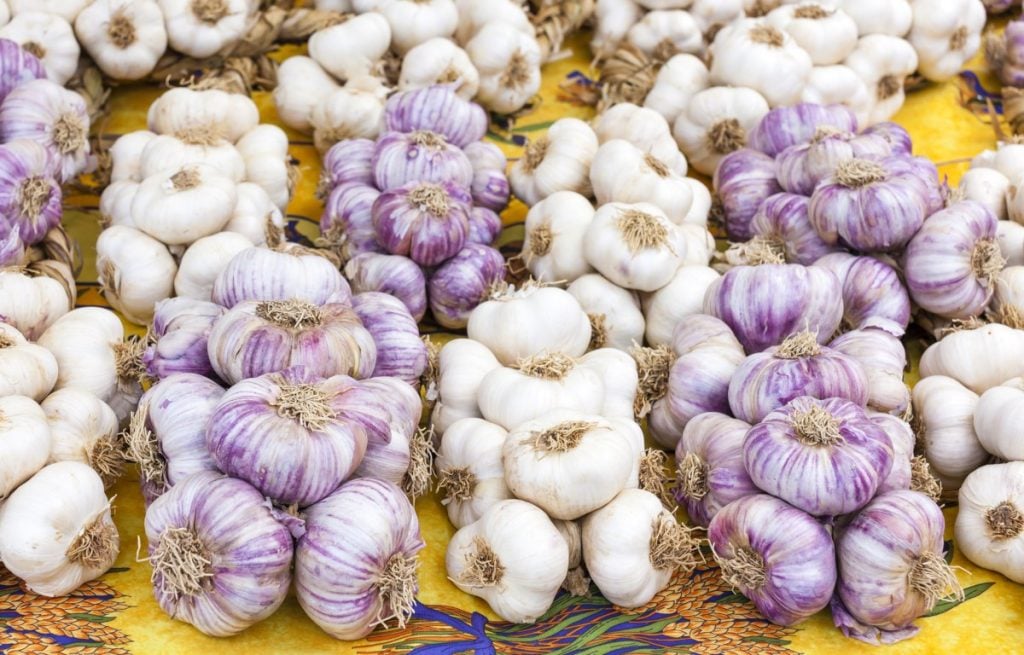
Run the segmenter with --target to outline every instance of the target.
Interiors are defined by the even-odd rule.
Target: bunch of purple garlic
[[[387,101],[384,117],[385,127],[377,141],[354,139],[338,142],[323,157],[323,186],[330,189],[320,224],[323,244],[337,252],[345,263],[345,272],[355,292],[378,291],[398,296],[417,320],[424,318],[428,305],[439,325],[454,329],[465,327],[469,314],[506,275],[502,255],[492,246],[501,228],[499,213],[506,207],[510,196],[505,157],[497,146],[481,141],[487,130],[487,115],[479,105],[461,98],[449,86],[437,86],[395,94]]]
[[[89,118],[84,101],[80,96],[47,79],[44,67],[38,58],[12,41],[0,38],[0,267],[26,264],[27,248],[42,241],[48,232],[59,225],[62,214],[62,183],[69,181],[84,170],[88,159]]]

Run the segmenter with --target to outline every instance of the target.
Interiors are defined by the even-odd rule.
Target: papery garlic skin
[[[513,193],[531,207],[557,191],[572,191],[588,197],[591,192],[590,169],[598,148],[598,137],[589,125],[576,118],[561,118],[548,129],[546,134],[528,145],[522,158],[514,163],[509,173],[509,179]]]
[[[653,346],[671,344],[675,330],[684,317],[703,313],[703,304],[706,291],[714,281],[721,277],[718,272],[706,265],[684,265],[678,268],[670,282],[653,293],[641,295],[645,325],[645,335],[648,343]]]
[[[591,348],[601,348],[610,347],[625,351],[643,342],[645,323],[644,316],[640,309],[640,302],[634,293],[617,286],[598,274],[588,274],[578,278],[567,287],[567,291],[574,296],[590,319],[592,329]]]
[[[230,219],[237,200],[237,191],[235,182],[207,164],[187,164],[181,168],[166,170],[146,178],[141,184],[132,202],[132,220],[140,230],[168,245],[187,245],[203,237],[218,233]]]
[[[397,255],[387,255],[376,253],[362,253],[352,258],[345,266],[345,274],[352,284],[352,289],[355,293],[378,292],[390,294],[401,300],[413,317],[419,322],[425,314],[427,306],[426,283],[422,269],[410,259]]]
[[[59,184],[52,176],[57,162],[47,149],[33,141],[19,139],[0,145],[0,162],[2,169],[0,176],[0,214],[10,226],[19,228],[19,238],[27,244],[33,244],[42,240],[48,231],[59,224],[62,213],[62,194]]]
[[[411,48],[403,59],[398,85],[400,91],[419,89],[442,83],[450,83],[456,85],[458,95],[470,101],[476,94],[479,87],[479,75],[465,51],[448,39],[435,36]]]
[[[1024,375],[1024,366],[1018,353],[1024,352],[1024,332],[999,324],[987,324],[972,330],[968,329],[953,332],[926,349],[920,360],[920,374],[922,378],[939,375],[952,378],[975,393],[980,394],[1004,381]]]
[[[564,355],[551,353],[521,360],[516,367],[500,367],[489,372],[481,381],[476,400],[484,418],[508,430],[513,430],[523,423],[536,420],[556,409],[563,408],[594,415],[601,411],[604,395],[603,381],[597,372]]]
[[[142,361],[151,377],[161,379],[173,373],[193,373],[209,377],[214,375],[207,351],[207,341],[213,324],[226,310],[217,304],[188,298],[170,298],[157,303],[150,331],[156,341],[143,352]]]
[[[846,104],[854,114],[858,125],[868,125],[871,112],[875,104],[875,96],[869,90],[867,85],[860,75],[847,65],[838,64],[834,65],[813,67],[801,95],[801,102],[825,105]]]
[[[919,438],[922,442],[925,456],[942,484],[943,491],[947,494],[955,492],[968,474],[989,460],[990,456],[979,440],[974,428],[974,418],[979,396],[953,379],[940,375],[932,375],[921,380],[912,389],[914,413],[918,418],[919,427]]]
[[[387,19],[376,11],[356,16],[345,22],[318,30],[309,38],[309,56],[332,75],[342,81],[365,75],[371,74],[373,65],[386,53],[392,38],[392,31]]]
[[[400,299],[385,293],[367,292],[357,294],[353,298],[353,309],[374,340],[377,356],[371,375],[375,377],[384,376],[394,377],[418,388],[420,378],[428,364],[427,348],[420,338],[416,322]]]
[[[370,633],[382,617],[395,617],[402,625],[413,611],[411,598],[418,591],[416,554],[425,547],[415,510],[403,492],[394,484],[372,479],[362,479],[349,482],[304,512],[305,532],[298,540],[295,559],[295,581],[299,603],[313,621],[334,638],[349,640],[360,639]]]
[[[155,139],[158,135],[148,130],[137,130],[120,136],[109,148],[111,163],[110,179],[112,183],[123,181],[142,182],[141,169],[142,154],[150,141]]]
[[[521,623],[533,623],[548,610],[568,572],[568,546],[555,526],[542,510],[524,501],[509,499],[493,504],[479,520],[460,529],[449,541],[446,554],[446,569],[449,577],[461,591],[483,598],[499,616],[506,620]],[[500,564],[495,573],[481,575],[480,567],[493,562]]]
[[[50,428],[51,440],[49,462],[74,461],[87,464],[99,473],[106,487],[111,486],[121,474],[123,458],[118,440],[119,423],[116,415],[109,405],[88,392],[73,388],[63,388],[49,395],[40,405],[45,413]]]
[[[38,402],[47,396],[56,383],[58,374],[57,361],[46,348],[29,342],[15,326],[0,322],[0,398],[13,395],[26,396]]]
[[[368,75],[351,79],[347,85],[322,98],[312,109],[310,116],[310,122],[313,128],[314,144],[321,153],[326,151],[340,140],[351,138],[376,138],[382,129],[384,106],[384,100],[387,90],[376,78]]]
[[[790,35],[773,26],[767,21],[744,19],[728,25],[719,31],[709,49],[712,59],[710,78],[712,83],[750,88],[759,93],[773,106],[792,104],[797,101],[812,67],[811,57]]]
[[[395,93],[386,102],[384,121],[387,130],[408,133],[428,131],[442,135],[448,142],[460,148],[465,148],[483,139],[488,129],[488,117],[483,108],[475,102],[469,102],[458,95],[452,85],[435,85],[426,88]]]
[[[471,198],[466,189],[453,182],[432,183],[411,181],[407,184],[383,192],[373,204],[372,217],[378,240],[390,254],[405,255],[422,266],[435,266],[449,259],[462,249],[468,237],[468,219],[471,208]]]
[[[463,46],[468,42],[487,24],[495,22],[505,24],[514,28],[526,35],[535,35],[535,30],[522,6],[512,0],[496,0],[484,4],[471,0],[456,0],[458,11],[458,24],[454,40]]]
[[[476,97],[486,108],[501,114],[508,114],[522,109],[540,89],[541,79],[540,65],[541,57],[540,47],[532,33],[527,34],[506,23],[486,23],[465,46],[466,51],[480,75],[480,86]]]
[[[272,509],[259,492],[243,481],[211,472],[194,474],[153,502],[146,512],[145,528],[151,564],[154,594],[160,607],[172,617],[192,625],[205,634],[222,637],[236,634],[272,614],[284,601],[290,588],[293,539],[288,529],[275,518]],[[179,571],[161,564],[160,555],[179,558],[193,548],[202,559],[230,562],[232,566],[221,568],[191,567]]]
[[[165,18],[169,44],[172,48],[189,56],[197,58],[207,58],[230,45],[244,35],[253,8],[248,0],[227,0],[211,5],[204,5],[194,0],[158,0]]]
[[[655,8],[630,27],[626,34],[626,41],[648,56],[655,56],[659,51],[668,50],[681,53],[701,53],[704,48],[704,42],[700,27],[688,12],[675,10],[664,11],[659,8]]]
[[[984,392],[979,398],[974,414],[974,429],[979,441],[986,451],[1005,461],[1024,461],[1024,445],[1021,441],[1016,426],[1020,425],[1019,418],[1024,405],[1024,378],[1014,378]]]
[[[228,178],[235,183],[241,182],[245,177],[245,162],[236,148],[224,139],[211,139],[196,143],[188,142],[171,135],[159,135],[148,141],[141,154],[139,173],[143,182],[149,178],[165,172],[174,173],[191,165],[203,165]]]
[[[528,269],[534,278],[542,282],[553,284],[563,281],[570,282],[594,270],[584,256],[583,247],[586,233],[595,215],[595,209],[585,197],[572,191],[558,191],[532,206],[526,215],[524,240],[521,253]]]
[[[637,363],[631,355],[624,351],[613,348],[604,347],[591,350],[579,360],[580,365],[596,372],[601,379],[604,389],[604,399],[599,414],[604,417],[613,420],[620,427],[625,424],[635,426],[635,408],[639,379]],[[634,430],[634,434],[639,434],[638,445],[638,455],[643,455],[643,434]]]
[[[795,625],[828,605],[836,582],[835,551],[831,535],[815,518],[768,494],[757,494],[734,501],[717,513],[708,527],[708,537],[716,560],[722,567],[724,579],[749,598],[770,621],[779,625]],[[752,562],[756,566],[752,572],[749,567]]]
[[[480,409],[478,405],[478,391],[484,377],[493,370],[502,366],[487,347],[475,340],[462,338],[450,341],[441,348],[438,357],[438,369],[437,378],[427,390],[427,399],[438,399],[430,421],[436,432],[443,435],[451,424],[462,418],[481,417]]]
[[[439,491],[449,519],[457,529],[477,521],[493,504],[511,497],[511,493],[506,485],[502,461],[502,448],[509,433],[501,427],[478,418],[464,418],[453,423],[445,430],[435,461],[435,466],[439,481]]]
[[[855,47],[858,35],[857,25],[849,15],[838,9],[827,9],[821,5],[811,3],[785,5],[769,12],[766,19],[768,23],[788,33],[800,47],[807,51],[814,65],[827,65],[840,63]]]
[[[48,79],[62,86],[72,77],[76,69],[80,48],[71,26],[70,22],[74,20],[74,15],[66,16],[37,7],[25,7],[26,10],[12,12],[15,17],[0,29],[0,37],[14,41],[23,47],[29,46],[30,51],[34,50],[46,69]]]
[[[349,303],[351,299],[351,290],[348,283],[335,266],[326,258],[312,254],[297,254],[260,248],[251,248],[238,252],[214,283],[213,301],[229,309],[241,302],[251,300],[263,301],[296,299],[316,304]]]
[[[777,166],[774,158],[751,148],[740,148],[722,156],[713,172],[713,187],[720,201],[729,238],[735,241],[746,241],[755,235],[752,220],[766,200],[782,191],[777,179]]]
[[[312,57],[293,56],[282,62],[278,71],[279,84],[273,90],[274,103],[281,121],[287,126],[305,133],[311,133],[312,127],[311,119],[314,106],[341,87]],[[310,37],[310,46],[318,36],[330,29],[318,31]]]
[[[13,326],[30,340],[37,338],[57,320],[71,309],[71,301],[65,288],[58,280],[45,276],[32,277],[25,273],[12,269],[0,270],[0,320]]]
[[[673,135],[692,166],[698,171],[707,175],[712,175],[724,157],[746,145],[747,136],[769,110],[769,103],[756,91],[747,87],[712,86],[695,94],[686,110],[679,114],[673,126]]]
[[[907,40],[917,51],[919,59],[919,70],[928,80],[943,81],[957,74],[981,47],[981,33],[987,18],[984,5],[979,0],[967,0],[951,3],[932,0],[913,0],[914,19]]]
[[[203,237],[192,243],[185,252],[180,261],[174,284],[176,296],[211,301],[214,282],[233,257],[240,251],[253,247],[252,242],[243,235],[230,232],[222,232]]]
[[[265,189],[254,183],[244,182],[236,186],[237,200],[231,217],[224,227],[224,231],[242,236],[255,246],[278,247],[285,239],[285,219],[279,208],[275,205]]]
[[[252,99],[245,95],[229,93],[218,89],[195,90],[185,87],[176,87],[163,93],[151,104],[147,113],[147,127],[155,133],[174,136],[186,142],[198,143],[211,139],[222,138],[234,143],[259,124],[259,111]]]
[[[660,208],[648,203],[616,203],[604,204],[596,211],[584,237],[584,253],[589,263],[609,280],[625,288],[649,292],[659,289],[670,281],[676,269],[682,264],[687,252],[687,247],[682,234],[675,224],[671,222]]]
[[[696,417],[688,422],[675,449],[679,483],[672,491],[677,501],[686,508],[687,516],[698,525],[706,527],[716,514],[734,500],[759,492],[743,466],[743,441],[751,425],[720,413],[708,412]]]
[[[3,422],[0,426],[0,448],[4,456],[0,459],[0,498],[5,498],[38,471],[47,463],[52,442],[51,431],[44,412],[34,400],[25,396],[17,395],[0,396],[0,414],[3,418]],[[4,553],[0,546],[0,559]]]
[[[518,289],[511,287],[482,303],[471,313],[467,325],[467,333],[470,339],[480,342],[492,351],[497,359],[506,366],[516,364],[519,360],[545,353],[561,353],[570,357],[577,357],[586,352],[591,336],[590,321],[578,302],[566,291],[552,287],[528,286]]]
[[[111,517],[111,509],[100,478],[89,466],[76,462],[59,462],[46,467],[17,489],[0,507],[0,558],[7,569],[23,580],[29,589],[43,596],[54,597],[68,595],[85,582],[98,578],[112,566],[118,554],[119,542],[118,533]]]
[[[427,286],[432,314],[437,322],[450,329],[460,329],[465,327],[469,316],[479,303],[486,299],[493,289],[504,281],[506,272],[504,259],[499,251],[489,246],[468,242],[464,248],[434,271]]]
[[[177,266],[164,244],[141,231],[131,227],[113,226],[103,231],[97,241],[97,269],[105,297],[110,304],[132,322],[145,325],[151,320],[156,303],[172,296]]]
[[[667,586],[677,569],[686,574],[696,565],[697,560],[688,542],[689,536],[685,527],[680,526],[655,495],[638,489],[625,489],[610,502],[584,518],[582,532],[584,561],[591,576],[603,595],[614,604],[625,607],[637,607],[646,603],[658,592]]]
[[[984,466],[969,474],[960,489],[958,497],[959,503],[954,536],[961,553],[972,562],[982,567],[999,572],[1018,584],[1024,580],[1024,542],[1021,538],[1024,502],[1024,462],[1013,461],[1007,463]]]
[[[821,239],[810,222],[808,214],[808,198],[787,192],[768,197],[761,205],[750,221],[750,228],[755,237],[776,253],[780,251],[788,262],[810,265],[835,249]]]
[[[855,49],[843,63],[854,70],[864,81],[871,96],[875,98],[875,102],[867,117],[867,124],[862,127],[889,120],[905,102],[904,80],[918,68],[918,56],[913,47],[904,39],[882,33],[871,33],[861,29],[861,36]],[[859,17],[852,12],[857,0],[844,3],[843,9],[859,22]],[[909,9],[906,0],[900,0],[891,7],[902,5]],[[884,31],[892,28],[894,24],[885,24]],[[885,14],[884,10],[875,12],[875,17]]]
[[[600,416],[568,410],[554,410],[535,419],[520,423],[510,431],[504,443],[502,458],[506,483],[515,497],[534,503],[554,519],[574,520],[605,505],[626,486],[636,455],[629,438]]]
[[[672,137],[671,125],[656,111],[629,103],[620,103],[602,112],[598,117],[593,127],[601,144],[614,139],[621,139],[631,143],[646,154],[650,154],[680,176],[686,175],[688,166],[686,157],[680,152]]]
[[[682,177],[673,173],[664,163],[624,140],[614,139],[603,143],[594,156],[590,171],[590,179],[598,205],[614,202],[647,202],[659,207],[673,223],[682,224],[693,203],[693,193],[691,188],[682,182]]]
[[[164,17],[158,4],[152,0],[146,0],[129,2],[125,0],[101,0],[90,4],[79,13],[74,22],[75,32],[82,45],[104,73],[116,79],[131,80],[139,79],[152,72],[167,46],[167,35],[164,25]]]
[[[410,133],[387,132],[377,140],[372,162],[375,186],[386,191],[412,182],[441,184],[449,182],[468,189],[473,180],[473,166],[461,149],[450,143],[443,135],[427,130],[419,130]]]
[[[871,328],[848,331],[829,342],[829,347],[858,361],[864,369],[867,377],[867,404],[869,408],[898,415],[902,415],[910,405],[910,390],[902,379],[907,361],[906,351],[899,338],[883,330]]]
[[[417,388],[395,377],[374,377],[353,384],[343,393],[346,399],[351,398],[347,406],[343,406],[340,411],[343,416],[359,423],[367,434],[367,450],[352,478],[371,478],[402,486],[409,471],[411,462],[410,450],[422,412],[422,402]]]
[[[0,137],[5,142],[23,138],[33,141],[48,149],[55,159],[54,174],[60,182],[70,181],[86,168],[90,147],[88,140],[89,119],[84,100],[77,94],[67,90],[47,79],[39,79],[23,83],[9,93],[0,107]]]
[[[802,102],[788,107],[777,107],[768,112],[751,132],[749,146],[774,158],[789,147],[808,143],[819,133],[821,128],[856,134],[858,125],[854,116],[848,108],[838,104],[824,105]]]
[[[653,109],[662,115],[670,126],[675,120],[686,108],[693,95],[709,86],[709,73],[706,65],[696,56],[689,54],[676,54],[663,65],[658,72],[654,85],[644,100],[644,107]]]
[[[844,311],[843,324],[855,329],[878,328],[898,338],[904,334],[910,321],[910,299],[897,271],[885,262],[871,257],[858,257],[842,252],[835,252],[819,258],[813,265],[831,271],[841,282]]]

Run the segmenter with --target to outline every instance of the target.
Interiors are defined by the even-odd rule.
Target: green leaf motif
[[[791,643],[789,640],[754,635],[756,636],[748,636],[743,638],[743,641],[747,642],[762,643],[780,646],[785,646]]]
[[[947,564],[951,564],[954,554],[954,545],[952,540],[945,540],[943,546],[944,544],[944,558]]]
[[[715,600],[716,603],[739,604],[750,602],[748,598],[741,594],[736,592],[731,592]]]
[[[67,615],[70,618],[97,623],[106,623],[114,620],[115,616],[103,616],[86,613],[71,613]]]
[[[962,603],[979,596],[991,587],[995,583],[991,582],[986,582],[970,586],[964,590],[964,597],[963,601],[954,599],[952,600],[943,600],[936,604],[932,611],[925,615],[926,618],[940,615],[956,607]]]
[[[521,126],[516,126],[513,131],[514,133],[533,132],[548,129],[555,121],[546,121],[544,122]]]

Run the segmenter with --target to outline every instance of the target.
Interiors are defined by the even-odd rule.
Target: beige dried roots
[[[77,151],[85,146],[87,134],[86,126],[78,115],[73,113],[64,113],[53,123],[52,134],[52,139],[60,154],[66,155]]]
[[[562,380],[575,369],[577,362],[574,358],[562,353],[550,353],[519,360],[515,367],[525,375],[546,380]]]
[[[180,170],[170,177],[170,181],[175,191],[181,192],[193,189],[197,187],[201,184],[201,177],[198,171],[195,167],[187,167]]]
[[[689,575],[701,560],[700,553],[700,540],[694,536],[694,529],[677,522],[670,512],[664,511],[655,518],[649,545],[649,556],[652,566],[656,569],[664,571],[678,571],[685,575]]]
[[[550,251],[554,236],[549,223],[544,223],[533,229],[530,233],[530,245],[527,254],[527,261],[533,260],[531,258],[547,255]]]
[[[543,161],[546,155],[550,142],[547,136],[542,136],[530,142],[525,149],[522,160],[524,172],[530,173],[536,170]]]
[[[42,210],[50,200],[52,193],[51,185],[46,179],[39,177],[30,177],[25,179],[17,189],[18,212],[27,217],[33,218],[38,217]]]
[[[562,588],[569,592],[572,596],[583,597],[589,596],[591,579],[586,576],[583,566],[570,569],[565,579],[562,584]]]
[[[107,28],[107,34],[110,39],[118,48],[125,49],[137,41],[137,35],[135,24],[127,14],[125,8],[121,7],[112,15]]]
[[[635,253],[645,249],[653,249],[661,247],[668,243],[669,231],[667,227],[653,215],[638,210],[630,209],[620,213],[617,218],[617,225],[623,240],[631,251]]]
[[[746,131],[737,118],[729,118],[718,121],[709,128],[707,134],[708,144],[715,153],[723,155],[733,152],[743,147],[746,143],[747,137]]]
[[[910,489],[924,494],[936,502],[941,498],[942,492],[942,487],[941,483],[933,473],[927,459],[923,456],[919,455],[912,458],[911,463],[911,478]]]
[[[279,416],[299,423],[305,430],[320,431],[336,419],[336,414],[330,404],[330,395],[315,384],[289,384],[279,379],[277,396],[270,404]]]
[[[269,301],[260,302],[255,309],[255,316],[281,327],[297,330],[302,330],[322,325],[324,318],[322,310],[318,307],[308,302],[296,299]]]
[[[142,358],[144,353],[151,341],[147,338],[129,338],[114,346],[116,372],[118,380],[118,388],[124,392],[130,392],[149,376]]]
[[[466,567],[454,581],[460,584],[475,587],[491,587],[496,585],[502,580],[505,571],[504,567],[491,547],[480,537],[476,537],[473,542],[473,550],[466,555]]]
[[[420,210],[428,213],[436,217],[442,217],[447,216],[450,209],[450,198],[444,188],[438,185],[425,183],[418,186],[411,190],[407,196],[408,202]]]
[[[429,490],[434,459],[436,453],[434,445],[434,431],[432,426],[428,428],[419,428],[410,441],[410,464],[403,481],[403,490],[414,500],[425,494]]]
[[[991,284],[1006,265],[1006,259],[1002,256],[997,240],[988,238],[977,241],[971,255],[971,262],[972,270],[978,278],[986,284]]]
[[[879,101],[883,101],[895,95],[903,88],[903,84],[897,76],[891,75],[886,75],[879,79],[876,89],[876,96]]]
[[[150,562],[152,569],[151,581],[155,588],[176,598],[198,595],[204,590],[214,575],[210,553],[194,530],[184,527],[166,528],[158,538],[156,545],[150,557],[145,560]]]
[[[532,433],[529,440],[534,449],[539,451],[559,453],[567,452],[577,447],[587,433],[598,427],[597,423],[579,420],[572,420],[560,423],[546,430]]]
[[[128,429],[122,433],[121,437],[124,445],[124,456],[128,461],[137,463],[144,481],[154,486],[159,492],[167,488],[166,461],[161,452],[156,436],[149,428],[147,424],[148,414],[148,404],[141,402],[135,412],[131,415]]]
[[[985,522],[991,535],[994,540],[1002,540],[1016,538],[1024,529],[1024,516],[1010,501],[1005,501],[987,510],[985,514]]]
[[[590,313],[587,315],[591,328],[591,338],[588,347],[588,351],[596,350],[606,346],[608,339],[607,318],[605,314],[596,314]]]
[[[908,575],[908,582],[911,589],[925,598],[926,606],[930,611],[941,599],[949,598],[964,601],[964,592],[952,568],[939,553],[927,552],[916,559],[911,568]]]
[[[716,554],[715,557],[721,568],[723,580],[734,589],[746,592],[746,591],[760,589],[767,581],[766,567],[763,558],[757,553],[747,546],[742,546],[734,549],[732,558],[723,558]]]
[[[373,625],[384,625],[395,619],[399,628],[404,627],[412,615],[415,603],[415,595],[418,588],[418,559],[413,555],[411,556],[400,552],[393,554],[375,580],[381,602],[381,606]]]
[[[683,497],[696,501],[700,501],[709,493],[708,478],[709,468],[706,462],[696,454],[690,451],[679,464],[677,472],[677,488]]]
[[[675,503],[670,491],[670,480],[666,470],[668,457],[664,451],[648,447],[641,459],[639,474],[639,488],[652,494],[659,498],[663,505],[670,510],[674,509]]]
[[[69,561],[90,568],[98,569],[107,567],[117,555],[119,542],[117,529],[107,518],[106,508],[71,541],[65,554]]]
[[[89,464],[100,476],[105,488],[111,487],[120,477],[123,472],[125,460],[120,445],[114,437],[105,437],[99,439],[88,454]]]
[[[857,188],[883,181],[887,178],[886,170],[876,163],[862,159],[853,158],[841,162],[836,169],[835,178],[838,183],[849,188]]]
[[[798,439],[805,445],[826,447],[836,445],[844,440],[840,432],[840,421],[821,406],[814,405],[807,410],[794,412],[789,416]]]
[[[623,43],[603,65],[600,76],[601,99],[598,104],[599,113],[617,104],[624,103],[642,104],[647,95],[654,86],[659,68],[665,62],[657,61],[649,57],[640,49],[629,43]]]
[[[818,343],[816,334],[808,330],[804,330],[787,337],[777,349],[774,356],[785,359],[796,359],[814,356],[820,354],[821,348]]]
[[[438,475],[437,492],[442,498],[442,505],[446,505],[453,501],[466,501],[472,498],[472,495],[478,481],[468,467],[456,467],[440,471]]]
[[[664,397],[668,391],[669,374],[676,355],[666,344],[654,348],[642,347],[635,347],[630,352],[637,364],[638,374],[638,382],[636,399],[634,403],[634,412],[638,418],[643,418],[650,412],[655,402]]]

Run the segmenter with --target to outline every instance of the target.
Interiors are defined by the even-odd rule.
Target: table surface
[[[205,653],[220,649],[252,655],[276,653],[331,653],[443,655],[458,653],[578,654],[661,653],[876,653],[878,649],[843,637],[824,611],[796,628],[780,628],[764,621],[750,603],[730,592],[711,562],[689,577],[678,577],[650,603],[636,610],[617,610],[596,593],[583,599],[560,595],[550,613],[532,627],[500,622],[483,602],[459,591],[445,578],[444,551],[453,529],[436,497],[421,497],[416,507],[427,546],[421,556],[419,603],[413,620],[405,628],[380,629],[359,643],[335,642],[307,618],[292,596],[274,616],[233,638],[216,640],[164,615],[152,596],[149,565],[137,559],[137,552],[145,553],[144,508],[135,472],[130,470],[113,491],[122,551],[112,571],[66,598],[46,599],[24,592],[13,577],[0,572],[0,653],[93,653],[97,655]],[[934,653],[1024,653],[1024,588],[997,574],[975,567],[957,553],[952,558],[969,599],[959,606],[941,605],[942,615],[921,619],[919,637],[885,649],[894,655]],[[912,92],[896,120],[912,134],[916,153],[942,163],[970,156],[996,143],[981,97],[998,87],[984,73],[980,56],[968,67],[979,73]],[[571,40],[572,55],[545,67],[543,90],[534,109],[517,118],[514,126],[493,126],[491,136],[512,158],[518,156],[526,139],[538,137],[554,119],[566,116],[592,118],[592,109],[572,103],[559,85],[591,74],[585,35]],[[82,195],[68,197],[65,223],[80,244],[85,263],[80,278],[79,305],[105,306],[94,269],[98,197]],[[287,213],[293,236],[315,236],[322,204],[313,196],[319,174],[319,158],[308,137],[290,131],[292,153],[301,163],[301,181]],[[114,91],[109,117],[96,127],[108,143],[121,134],[145,127],[146,106],[161,92],[156,88],[124,87]],[[516,201],[503,215],[506,226],[499,243],[511,252],[521,240],[525,208]],[[264,122],[278,122],[270,94],[255,94]],[[953,185],[968,166],[963,162],[939,166]],[[947,538],[951,535],[956,508],[946,506]],[[297,51],[289,46],[280,56]]]

